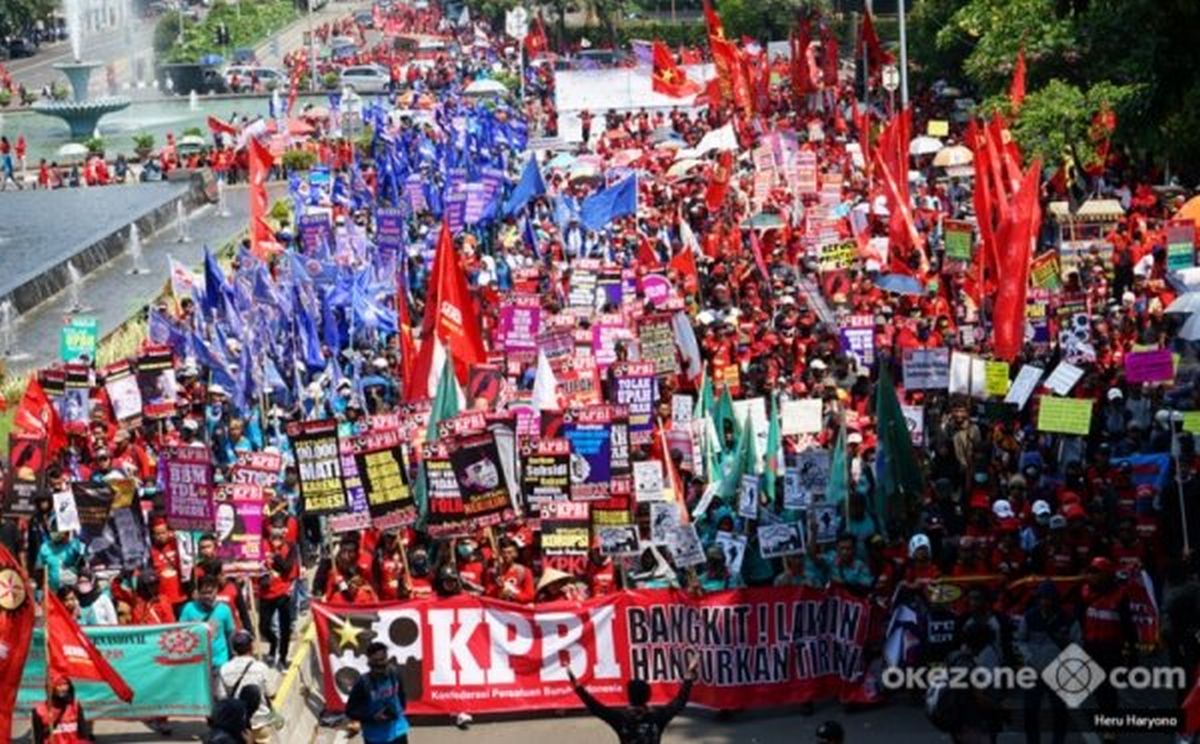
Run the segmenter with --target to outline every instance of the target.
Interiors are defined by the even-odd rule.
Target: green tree
[[[828,12],[829,3],[825,0],[716,0],[715,6],[721,17],[727,36],[737,38],[743,35],[765,41],[787,39],[800,13]]]
[[[1027,161],[1039,158],[1047,165],[1056,165],[1069,158],[1082,167],[1097,161],[1096,143],[1092,134],[1093,116],[1104,108],[1119,111],[1138,92],[1134,86],[1120,86],[1107,82],[1100,82],[1086,90],[1056,78],[1040,88],[1027,95],[1010,129]],[[1009,115],[1007,95],[1001,95],[990,100],[984,109],[999,109]]]

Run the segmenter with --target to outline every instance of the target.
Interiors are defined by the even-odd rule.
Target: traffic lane
[[[151,48],[153,36],[153,23],[144,21],[126,30],[105,34],[95,34],[85,39],[82,48],[82,58],[107,64],[126,58],[134,51]],[[24,84],[27,88],[36,90],[46,84],[61,79],[61,74],[53,68],[54,64],[73,61],[73,55],[70,43],[56,45],[51,51],[11,63],[7,66],[15,81]]]

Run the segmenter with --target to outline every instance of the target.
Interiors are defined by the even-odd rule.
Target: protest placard
[[[1134,383],[1165,382],[1174,379],[1174,364],[1172,354],[1168,348],[1149,351],[1133,352],[1127,353],[1124,358],[1125,377],[1127,382]]]
[[[641,361],[654,364],[655,373],[659,376],[675,375],[680,372],[679,358],[675,343],[675,337],[670,315],[652,315],[642,318],[638,325],[638,336]]]
[[[930,119],[927,123],[927,135],[930,137],[946,137],[950,134],[949,125],[949,121],[944,119]]]
[[[650,541],[656,545],[669,546],[674,537],[674,533],[680,525],[679,510],[678,504],[673,502],[659,502],[650,504]]]
[[[776,524],[762,524],[757,527],[757,534],[760,552],[764,559],[781,558],[785,556],[802,554],[805,549],[805,530],[800,523],[778,523]]]
[[[136,418],[142,415],[142,401],[137,379],[128,359],[104,367],[105,389],[113,408],[114,414],[118,421],[125,421]]]
[[[469,411],[450,420],[453,436],[448,445],[449,460],[459,489],[464,516],[475,529],[498,525],[512,520],[515,516],[513,492],[515,485],[509,481],[510,469],[503,460],[496,434],[488,427],[485,415],[479,411]],[[445,437],[443,426],[447,421],[439,422],[439,436]]]
[[[632,463],[635,499],[637,503],[645,503],[661,501],[665,500],[662,464],[657,460],[653,459]]]
[[[819,268],[821,272],[853,268],[858,256],[857,244],[853,241],[844,241],[836,243],[821,245],[819,251]]]
[[[1061,396],[1066,396],[1083,375],[1085,370],[1068,362],[1064,361],[1059,363],[1044,382],[1044,386]]]
[[[1061,276],[1058,256],[1055,251],[1049,251],[1034,258],[1030,265],[1030,273],[1032,285],[1037,288],[1051,290],[1061,288]]]
[[[781,423],[781,433],[785,436],[819,433],[823,428],[823,401],[818,398],[790,400],[783,401],[780,407]]]
[[[676,428],[688,428],[693,418],[694,410],[694,398],[690,395],[676,393],[672,395],[672,426]]]
[[[839,521],[838,513],[839,505],[835,503],[818,502],[811,505],[810,509],[815,527],[814,541],[819,544],[826,544],[834,542],[837,536]]]
[[[262,541],[265,497],[260,486],[248,484],[224,484],[215,489],[213,498],[215,515],[215,534],[218,540],[218,554],[222,561],[225,574],[258,575],[262,569]]]
[[[903,355],[903,382],[906,390],[934,390],[947,389],[949,385],[950,350],[946,348],[933,348],[929,349],[905,349]]]
[[[860,368],[871,367],[874,363],[874,316],[866,314],[855,314],[843,318],[839,323],[839,331],[843,349],[856,358]]]
[[[60,330],[59,356],[61,362],[73,362],[85,355],[89,360],[94,360],[99,338],[99,327],[97,318],[88,316],[72,316]]]
[[[742,476],[739,492],[738,509],[739,516],[748,519],[757,519],[759,508],[759,475],[751,473]]]
[[[901,408],[913,445],[920,447],[924,445],[925,441],[924,420],[924,406],[919,404],[915,405],[902,404]]]
[[[1166,225],[1167,269],[1173,271],[1195,267],[1195,237],[1196,229],[1195,222],[1190,219],[1170,220]]]
[[[570,443],[564,438],[540,439],[532,441],[526,440],[522,445],[521,491],[531,513],[545,503],[553,501],[564,501],[569,499],[570,491]]]
[[[351,439],[358,476],[364,490],[372,525],[378,529],[388,529],[412,524],[418,517],[416,503],[409,487],[406,465],[403,454],[404,443],[398,429],[367,432]]]
[[[974,227],[970,222],[963,220],[947,220],[943,222],[945,253],[947,259],[968,263],[972,260],[974,241],[973,233]]]
[[[158,464],[161,472],[167,524],[173,529],[182,530],[211,531],[214,527],[214,513],[212,499],[213,475],[212,457],[206,446],[189,446],[167,450]]]
[[[799,469],[793,465],[785,468],[784,479],[784,491],[783,508],[789,510],[805,510],[809,503],[809,492],[802,487]]]
[[[295,422],[289,425],[288,430],[296,460],[303,511],[307,515],[335,514],[348,510],[348,500],[342,481],[342,472],[336,420],[327,419],[307,422]]]
[[[986,364],[984,359],[955,351],[950,354],[950,370],[948,391],[952,394],[962,394],[981,399],[987,397],[986,390]]]
[[[1022,366],[1010,387],[1004,402],[1017,405],[1018,411],[1022,410],[1029,398],[1036,389],[1044,371],[1042,368],[1027,364]]]
[[[1009,372],[1009,363],[1004,361],[987,361],[985,365],[985,388],[988,396],[1006,396],[1010,385]]]
[[[275,486],[280,478],[283,460],[282,453],[245,450],[240,450],[235,453],[236,459],[235,463],[231,469],[229,478],[230,482],[237,484],[250,484],[257,485],[263,488],[271,488]]]
[[[540,512],[541,545],[544,565],[571,573],[579,573],[585,570],[587,553],[589,549],[591,524],[588,503],[558,501],[541,504]]]
[[[640,551],[640,542],[637,527],[633,525],[610,525],[597,528],[597,537],[601,554],[607,556],[622,556],[637,555]]]
[[[613,423],[613,411],[611,406],[595,405],[583,407],[572,407],[564,414],[563,433],[571,447],[571,479],[570,494],[572,500],[597,500],[609,498],[612,475]]]
[[[1089,431],[1094,400],[1090,399],[1063,398],[1052,396],[1041,396],[1039,399],[1038,426],[1039,431],[1077,435],[1086,435]]]
[[[810,448],[795,454],[794,459],[800,488],[811,494],[824,494],[830,477],[830,454],[827,449],[819,448]]]
[[[54,493],[52,497],[55,520],[55,531],[78,533],[82,527],[73,492],[69,490]]]
[[[740,574],[748,541],[746,536],[718,530],[715,537],[715,544],[722,548],[725,558],[725,567],[731,575],[736,576]]]
[[[676,567],[684,569],[704,564],[706,560],[704,549],[694,523],[689,523],[677,525],[668,547]]]
[[[657,402],[658,386],[654,364],[650,362],[617,362],[612,368],[615,391],[615,403],[629,408],[629,438],[631,445],[649,444],[654,426],[655,407]]]

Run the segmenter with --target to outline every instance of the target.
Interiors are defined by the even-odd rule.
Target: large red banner
[[[367,671],[365,648],[376,640],[389,645],[406,686],[410,714],[492,713],[579,708],[563,665],[567,663],[592,694],[607,704],[625,704],[625,682],[634,677],[651,682],[655,703],[666,703],[677,691],[692,657],[698,655],[700,679],[691,696],[692,703],[722,709],[748,709],[792,704],[835,697],[845,701],[864,701],[870,696],[863,669],[869,609],[867,601],[839,589],[822,590],[798,587],[734,590],[697,597],[674,590],[630,591],[582,602],[558,602],[527,606],[470,596],[362,606],[314,604],[327,710],[340,712],[357,677]]]

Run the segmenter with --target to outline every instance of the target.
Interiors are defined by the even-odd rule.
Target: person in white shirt
[[[263,662],[253,658],[253,638],[248,631],[241,630],[234,633],[232,641],[233,658],[220,667],[216,692],[217,699],[238,698],[241,692],[251,686],[256,686],[261,694],[259,706],[251,715],[251,731],[255,742],[266,744],[272,741],[271,710],[270,700],[278,689],[278,674]]]

